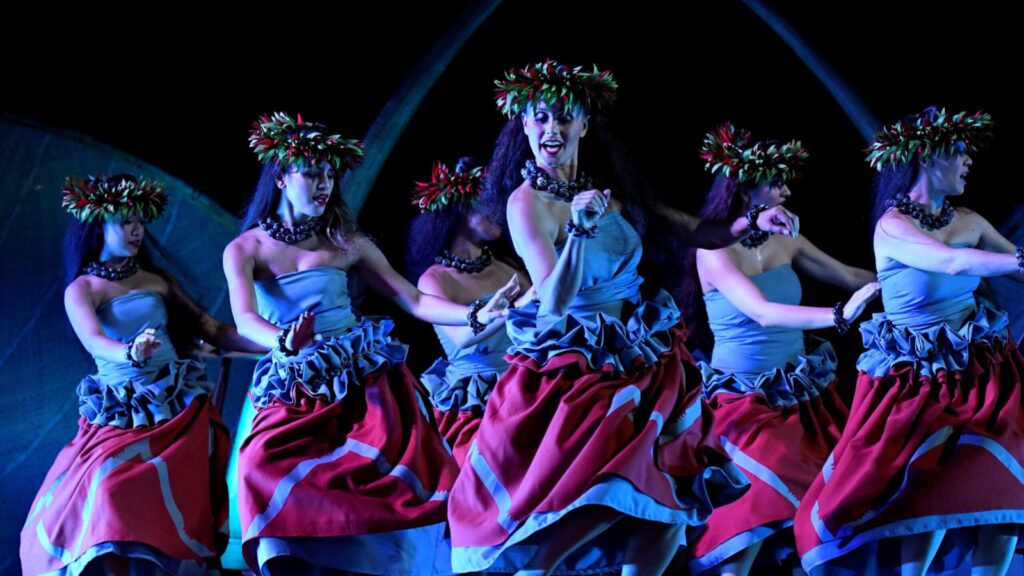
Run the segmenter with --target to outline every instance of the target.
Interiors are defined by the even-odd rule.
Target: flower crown
[[[353,168],[361,162],[364,153],[362,144],[356,140],[343,139],[340,135],[324,135],[325,126],[317,123],[306,123],[299,114],[295,120],[285,112],[277,112],[270,116],[261,116],[252,126],[249,138],[249,145],[259,160],[265,164],[275,161],[282,169],[292,165],[305,166],[314,166],[326,161],[337,170],[341,171]]]
[[[542,101],[550,103],[561,101],[568,107],[582,106],[589,111],[594,110],[601,111],[609,108],[615,99],[618,85],[610,71],[599,71],[595,64],[592,71],[587,72],[581,67],[571,68],[549,59],[544,62],[530,65],[522,69],[511,69],[505,72],[505,77],[495,81],[497,107],[504,114],[510,117],[522,112],[530,105]]]
[[[159,218],[168,200],[162,183],[128,175],[120,175],[111,177],[93,176],[82,178],[70,177],[66,178],[62,190],[62,207],[82,222],[88,222],[101,217],[106,220],[125,219],[133,215],[138,215],[148,221]]]
[[[950,115],[943,109],[931,107],[900,121],[884,127],[875,137],[874,141],[866,151],[868,164],[880,171],[888,164],[909,163],[916,153],[923,157],[935,155],[947,155],[959,152],[974,152],[991,140],[993,123],[990,114],[979,111],[972,114],[961,112]]]
[[[787,182],[798,177],[798,171],[809,156],[808,152],[797,139],[782,144],[771,141],[758,141],[752,143],[749,131],[736,128],[728,122],[706,134],[700,152],[700,157],[706,161],[705,169],[711,173],[734,179],[739,183],[752,182],[764,184],[777,177]]]
[[[470,159],[461,159],[453,171],[440,161],[434,163],[431,182],[416,182],[412,204],[419,208],[421,212],[442,210],[456,203],[472,204],[478,199],[482,190],[481,184],[484,171],[482,167],[470,167]]]

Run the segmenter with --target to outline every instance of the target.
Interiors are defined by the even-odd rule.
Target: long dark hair
[[[87,263],[98,260],[103,246],[103,232],[104,224],[103,220],[95,219],[88,222],[83,222],[72,216],[66,231],[63,244],[63,262],[65,287],[71,284],[81,273]]]
[[[875,175],[873,181],[873,206],[871,216],[872,231],[882,216],[890,207],[889,203],[896,195],[908,193],[919,177],[921,172],[918,156],[916,153],[909,162],[888,165]]]
[[[241,229],[244,232],[256,226],[260,221],[274,213],[281,200],[281,190],[277,185],[277,179],[284,174],[277,163],[271,162],[263,166],[260,176],[249,202],[244,210]],[[331,193],[323,216],[324,226],[320,234],[339,249],[345,250],[359,233],[355,220],[351,216],[338,185],[341,177],[336,173],[334,179],[334,188]]]
[[[689,342],[693,348],[703,350],[706,354],[713,347],[714,339],[708,323],[708,319],[696,265],[696,248],[686,247],[681,281],[673,283],[672,295],[683,305],[683,312],[689,332]],[[733,178],[718,175],[715,179],[698,214],[702,220],[735,220],[743,213],[746,200],[757,184],[752,183],[740,183]]]
[[[441,251],[450,247],[465,220],[470,208],[462,205],[448,207],[438,211],[428,211],[418,215],[411,224],[407,241],[405,255],[405,260],[407,276],[415,283],[420,276],[433,264],[433,260]]]

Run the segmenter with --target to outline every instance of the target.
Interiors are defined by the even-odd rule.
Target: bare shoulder
[[[738,264],[740,253],[732,246],[723,247],[723,248],[713,249],[696,249],[695,253],[698,266],[707,265],[719,265],[723,263]]]
[[[796,237],[792,237],[781,235],[774,237],[779,241],[779,245],[783,247],[790,259],[795,256],[803,250],[815,248],[814,244],[809,238],[802,234],[798,234]]]
[[[507,218],[510,228],[514,231],[521,231],[526,227],[542,230],[549,235],[557,235],[556,214],[553,210],[557,210],[557,206],[551,206],[550,201],[546,200],[540,193],[531,187],[528,183],[524,183],[510,195],[507,205]]]
[[[887,210],[878,220],[875,226],[874,235],[876,242],[892,238],[902,238],[908,234],[916,230],[916,228],[910,216],[905,215],[895,210]]]
[[[956,214],[956,218],[961,220],[973,227],[990,225],[989,221],[979,213],[969,208],[961,206],[955,208]]]
[[[370,236],[360,233],[355,233],[347,241],[346,251],[356,258],[371,252],[380,252],[379,248]]]
[[[258,229],[251,229],[241,234],[229,242],[224,248],[223,260],[225,265],[229,263],[236,264],[240,264],[249,261],[254,261],[259,253],[262,242]]]
[[[511,194],[507,202],[507,210],[511,213],[514,211],[518,212],[532,210],[540,201],[540,197],[539,192],[532,187],[528,182],[524,182],[515,190]]]
[[[444,267],[436,264],[429,267],[420,277],[417,282],[417,288],[422,292],[438,296],[445,296],[447,293],[447,287],[450,281],[451,275],[451,271]]]
[[[261,243],[261,237],[258,229],[253,228],[244,232],[229,242],[225,248],[224,253],[224,257],[243,258],[252,257],[257,254]]]
[[[65,289],[64,293],[65,297],[65,301],[71,300],[82,301],[82,300],[91,301],[96,291],[96,287],[94,282],[95,278],[87,274],[83,274],[74,279]]]

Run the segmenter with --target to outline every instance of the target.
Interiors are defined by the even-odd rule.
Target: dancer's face
[[[933,189],[947,195],[957,196],[963,194],[966,184],[966,178],[973,163],[971,158],[966,152],[952,155],[938,156],[932,156],[923,166],[927,178]]]
[[[104,243],[102,253],[103,259],[133,257],[138,254],[145,235],[145,223],[141,216],[132,214],[129,218],[109,220],[104,223],[103,232],[103,239]]]
[[[324,212],[334,188],[335,172],[334,168],[326,161],[318,165],[301,167],[293,165],[277,177],[276,183],[291,205],[295,213],[307,216],[321,216]]]
[[[485,214],[474,209],[466,215],[466,225],[477,237],[480,242],[489,242],[497,240],[502,235],[502,230],[500,226],[495,223]]]
[[[577,157],[579,141],[586,134],[588,127],[588,120],[582,108],[568,109],[560,102],[550,105],[545,102],[540,102],[527,108],[523,116],[523,126],[537,165],[552,170],[567,164],[574,163]]]
[[[775,177],[767,183],[756,186],[750,193],[750,206],[756,206],[760,204],[765,204],[770,208],[780,205],[786,202],[792,193],[785,182],[780,178]]]

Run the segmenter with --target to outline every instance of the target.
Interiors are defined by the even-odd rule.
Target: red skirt
[[[750,378],[719,372],[702,363],[706,391],[714,416],[714,435],[720,438],[730,456],[751,482],[751,489],[737,500],[715,509],[690,546],[690,567],[694,574],[713,567],[746,548],[762,543],[754,570],[784,571],[780,564],[795,561],[792,528],[797,508],[837,442],[847,420],[848,410],[836,391],[834,351],[826,341],[814,338],[817,345],[784,369],[771,370]]]
[[[525,352],[507,356],[511,368],[500,378],[487,404],[485,415],[455,486],[449,508],[452,537],[452,565],[457,572],[484,570],[513,570],[522,566],[545,536],[543,530],[557,524],[564,515],[581,507],[596,506],[611,508],[630,518],[683,526],[701,524],[716,504],[733,499],[747,487],[744,477],[730,464],[717,438],[711,432],[711,412],[701,395],[699,374],[683,344],[685,332],[673,316],[666,317],[659,337],[629,351],[634,361],[626,367],[610,362],[592,367],[594,355],[572,347],[573,329],[567,330],[566,349],[547,356],[542,364]],[[564,561],[558,572],[575,574],[623,564],[623,537],[594,540]],[[607,338],[605,352],[616,344]],[[601,333],[598,327],[587,338]]]
[[[858,364],[860,374],[848,424],[829,461],[807,493],[796,519],[796,539],[805,570],[829,567],[841,573],[872,569],[884,572],[897,569],[885,562],[899,562],[899,537],[945,529],[950,529],[931,569],[953,571],[969,563],[977,526],[1000,524],[1024,526],[1024,409],[1020,392],[1024,376],[1024,358],[1012,340],[994,335],[998,326],[987,322],[970,322],[957,333],[945,326],[922,333],[865,323],[865,333],[878,329],[874,350],[882,350],[886,343],[898,342],[921,355],[921,361],[892,360],[906,355],[867,352]]]
[[[372,351],[355,356],[347,351],[352,333],[326,341],[294,358],[267,357],[257,366],[253,399],[258,408],[249,437],[242,444],[239,455],[239,507],[245,560],[255,573],[293,573],[318,567],[372,574],[433,574],[450,571],[450,554],[443,534],[448,495],[458,470],[439,435],[418,384],[403,362],[404,347],[381,338],[364,342]]]
[[[437,422],[438,430],[450,448],[457,464],[461,467],[464,463],[467,454],[480,426],[483,415],[483,410],[442,410],[435,407],[433,411]]]
[[[230,444],[227,430],[205,394],[193,398],[185,409],[171,419],[150,427],[128,428],[91,424],[82,417],[77,436],[57,456],[32,506],[21,536],[21,561],[24,574],[61,573],[78,574],[95,558],[110,554],[151,563],[172,574],[202,574],[208,561],[215,560],[226,545],[227,495],[225,476]]]

